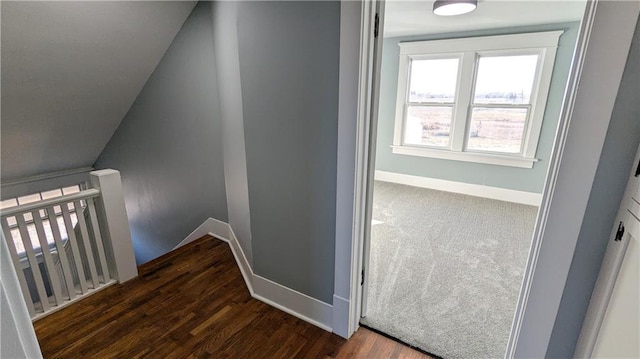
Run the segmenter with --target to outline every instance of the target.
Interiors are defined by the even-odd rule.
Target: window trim
[[[397,154],[445,159],[526,168],[532,168],[534,163],[538,161],[535,157],[545,112],[559,39],[564,30],[542,32],[466,38],[409,42],[399,43],[400,55],[398,70],[398,80],[392,153]],[[478,106],[473,100],[479,57],[484,56],[516,55],[535,54],[539,55],[536,75],[534,80],[520,152],[515,154],[467,149],[467,142],[471,109]],[[409,106],[409,96],[410,64],[413,59],[437,59],[439,58],[460,58],[459,63],[449,143],[449,148],[404,143],[405,114]]]

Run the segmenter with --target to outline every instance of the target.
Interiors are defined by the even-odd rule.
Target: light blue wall
[[[238,41],[250,209],[254,273],[327,303],[333,303],[334,270],[338,95],[340,15],[340,3],[333,1],[313,2],[238,2]]]
[[[382,62],[381,85],[376,158],[376,170],[461,182],[498,187],[537,193],[542,192],[560,112],[567,79],[574,51],[579,22],[534,26],[444,34],[402,37],[384,39]],[[552,80],[536,157],[540,159],[532,169],[527,169],[402,155],[393,154],[390,147],[393,141],[399,57],[399,42],[481,36],[544,31],[564,30],[559,43]]]
[[[126,207],[129,218],[137,264],[148,261],[169,251],[209,217],[227,221],[227,216],[221,134],[221,125],[213,44],[213,29],[209,2],[200,2],[196,6],[142,90],[122,122],[94,165],[95,169],[112,168],[121,171]]]
[[[640,139],[640,23],[638,21],[632,44],[606,137],[578,240],[547,352],[548,358],[567,358],[572,357],[606,249],[615,218],[622,199],[630,171],[635,168],[634,158]]]

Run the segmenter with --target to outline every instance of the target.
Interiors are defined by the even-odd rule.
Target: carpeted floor
[[[362,323],[443,358],[503,358],[519,292],[538,207],[382,182],[375,182],[373,217],[375,221],[372,229],[367,314]]]

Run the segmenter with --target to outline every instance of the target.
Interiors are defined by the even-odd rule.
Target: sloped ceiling
[[[107,143],[195,5],[193,1],[146,1],[142,2],[120,1],[63,2],[59,1],[31,2],[1,1],[1,179],[6,180],[59,171],[91,166]]]

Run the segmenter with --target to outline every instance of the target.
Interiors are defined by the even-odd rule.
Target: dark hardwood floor
[[[211,237],[204,237],[180,249],[140,267],[140,276],[126,283],[109,287],[85,299],[35,322],[34,326],[45,358],[195,358],[199,357],[238,358],[430,358],[423,354],[383,336],[362,328],[348,341],[314,326],[252,298],[248,291],[227,244]]]

